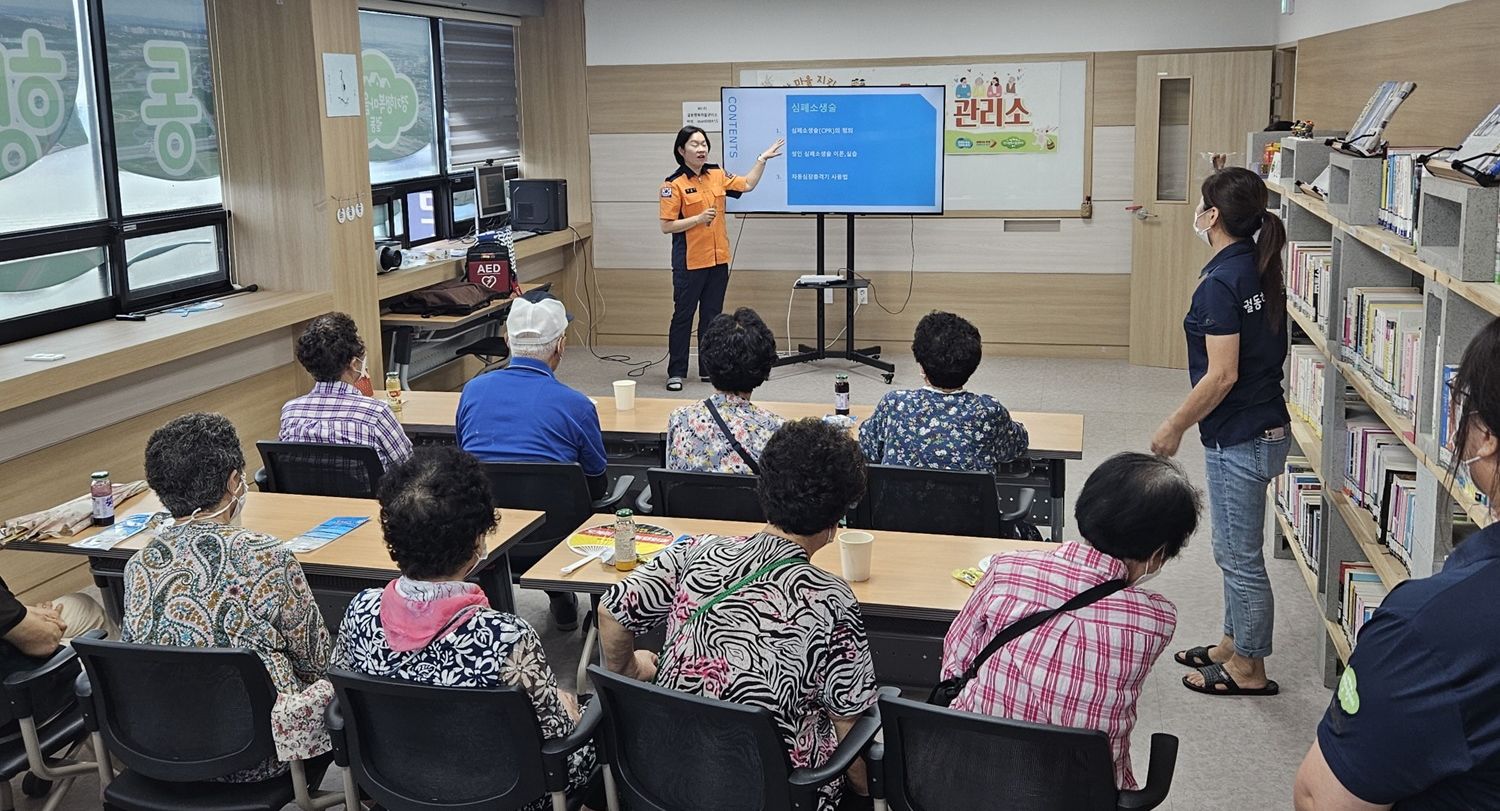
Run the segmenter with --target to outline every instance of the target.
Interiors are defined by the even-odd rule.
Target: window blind
[[[440,27],[441,69],[446,123],[449,169],[472,165],[487,160],[510,160],[520,156],[519,115],[516,75],[514,29],[510,26],[449,20],[443,20]]]

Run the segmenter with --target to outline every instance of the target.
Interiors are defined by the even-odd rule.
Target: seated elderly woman
[[[191,413],[171,421],[151,434],[145,450],[146,480],[173,520],[126,563],[123,638],[125,642],[186,647],[218,647],[250,649],[262,659],[277,691],[284,695],[298,695],[325,676],[331,640],[299,562],[279,539],[239,526],[248,492],[241,443],[232,424],[221,414]],[[287,769],[286,764],[274,760],[224,779],[234,782],[248,782],[276,777]]]
[[[673,410],[669,418],[667,467],[674,470],[749,474],[758,473],[758,457],[770,437],[784,422],[784,418],[750,403],[751,392],[768,378],[777,358],[774,336],[758,314],[750,308],[740,308],[732,315],[718,314],[709,325],[700,342],[701,362],[716,392],[706,400]]]
[[[484,558],[484,537],[497,525],[486,478],[477,459],[452,447],[426,447],[387,473],[380,484],[381,522],[385,543],[402,576],[379,589],[364,590],[347,607],[332,658],[333,667],[369,675],[451,687],[520,686],[530,695],[544,738],[566,737],[580,717],[575,697],[559,689],[536,631],[522,618],[491,608],[480,587],[464,580]],[[574,753],[570,766],[570,794],[581,789],[594,768],[592,746]],[[586,800],[591,808],[603,808],[602,787],[595,786]],[[538,798],[527,809],[551,808],[546,798]]]
[[[1169,459],[1142,453],[1120,453],[1104,461],[1086,480],[1076,504],[1077,527],[1084,541],[1064,543],[1052,550],[1005,553],[991,557],[986,571],[945,637],[941,675],[948,679],[970,670],[982,650],[1005,629],[1030,615],[1057,607],[1086,593],[1097,600],[1057,616],[997,649],[949,705],[956,709],[1030,722],[1105,731],[1112,746],[1117,787],[1135,789],[1129,745],[1137,714],[1137,704],[1147,673],[1175,634],[1176,607],[1164,597],[1140,586],[1180,553],[1197,526],[1201,497],[1181,469]]]
[[[846,431],[813,418],[787,423],[772,436],[760,458],[759,492],[769,523],[754,536],[733,538],[705,535],[670,546],[603,595],[600,614],[600,632],[610,670],[673,689],[717,699],[764,707],[772,712],[794,768],[817,767],[826,761],[859,715],[876,702],[876,687],[867,637],[856,598],[845,580],[810,563],[811,555],[831,541],[846,510],[864,495],[866,466],[858,444]],[[668,641],[659,660],[649,652],[634,650],[634,638],[665,622]],[[838,803],[842,780],[826,787],[819,806],[827,811]],[[859,793],[863,793],[863,766],[857,763],[848,775]],[[714,597],[721,598],[689,623],[683,620]],[[725,590],[753,573],[758,574],[733,591]]]

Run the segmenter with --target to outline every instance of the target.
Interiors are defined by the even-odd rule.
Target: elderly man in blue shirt
[[[508,367],[472,378],[462,391],[456,421],[458,447],[485,462],[559,462],[580,464],[589,483],[592,498],[601,498],[607,490],[606,459],[597,409],[588,397],[559,381],[554,374],[565,351],[568,318],[563,303],[549,296],[533,301],[523,297],[513,301],[507,319],[507,335],[512,357]],[[572,593],[550,593],[553,616],[561,630],[576,628],[576,602]]]

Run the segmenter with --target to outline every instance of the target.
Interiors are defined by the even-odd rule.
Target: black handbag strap
[[[741,458],[754,476],[759,476],[761,471],[757,461],[738,441],[731,432],[711,398],[707,398],[704,402],[722,434]]]
[[[1042,625],[1057,615],[1076,610],[1096,602],[1127,587],[1131,582],[1124,579],[1113,579],[1094,586],[1080,593],[1056,608],[1036,612],[1020,619],[1005,627],[981,651],[961,676],[961,682],[956,686],[960,688],[976,677],[979,670],[1000,648],[1017,638]]]

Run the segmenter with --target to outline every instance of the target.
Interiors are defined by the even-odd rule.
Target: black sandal
[[[1174,654],[1174,659],[1178,664],[1197,669],[1217,664],[1211,660],[1209,654],[1210,646],[1199,646]]]
[[[1221,664],[1215,664],[1197,669],[1204,679],[1204,686],[1193,685],[1184,675],[1181,683],[1190,690],[1199,693],[1217,696],[1273,696],[1279,694],[1279,685],[1273,680],[1267,680],[1267,684],[1260,688],[1243,688],[1237,684]],[[1222,685],[1225,689],[1217,689]]]

